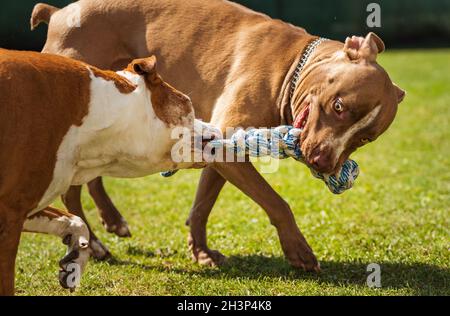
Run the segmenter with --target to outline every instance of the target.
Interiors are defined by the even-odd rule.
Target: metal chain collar
[[[304,67],[308,61],[310,57],[317,47],[323,42],[328,40],[329,39],[320,37],[311,42],[306,48],[292,76],[290,90],[290,102],[292,102],[292,98],[297,87],[299,83],[300,77],[300,75]]]

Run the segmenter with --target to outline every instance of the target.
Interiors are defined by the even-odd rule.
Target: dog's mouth
[[[300,138],[301,150],[306,159],[307,154],[305,146],[306,144],[307,133],[305,130],[306,126],[308,122],[310,111],[310,105],[307,105],[306,107],[302,109],[300,113],[296,118],[294,122],[294,128],[298,128],[302,130],[302,132]],[[306,160],[306,161],[308,165],[307,158]]]
[[[300,113],[297,117],[294,123],[294,127],[302,130],[301,139],[301,150],[303,154],[304,158],[305,161],[308,166],[318,172],[320,172],[315,164],[311,157],[313,155],[313,151],[309,151],[308,148],[306,141],[308,134],[306,130],[306,126],[308,122],[310,113],[310,105],[307,105]]]
[[[304,129],[307,123],[309,117],[310,111],[310,105],[307,105],[300,113],[297,117],[294,123],[294,126],[295,128]]]

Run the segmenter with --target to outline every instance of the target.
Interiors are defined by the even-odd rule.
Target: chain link
[[[304,52],[293,74],[291,79],[290,96],[290,100],[292,103],[292,98],[297,87],[299,82],[300,76],[301,73],[303,69],[310,57],[317,47],[319,45],[323,42],[328,40],[328,39],[320,37],[311,42],[307,47]]]

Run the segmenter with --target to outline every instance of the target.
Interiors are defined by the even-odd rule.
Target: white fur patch
[[[79,250],[78,257],[74,259],[74,262],[78,264],[80,268],[80,272],[83,272],[90,255],[89,244],[90,235],[86,224],[78,216],[68,216],[62,215],[56,218],[50,218],[46,216],[40,216],[40,214],[36,214],[35,217],[26,219],[23,226],[23,230],[27,232],[42,233],[57,236],[63,239],[70,234],[70,242],[67,253],[69,253],[75,250]]]
[[[170,155],[172,146],[176,141],[171,138],[171,129],[156,116],[151,101],[151,96],[143,78],[133,73],[122,71],[117,74],[125,77],[137,86],[135,90],[128,94],[120,92],[113,82],[94,75],[88,67],[90,75],[90,101],[88,114],[84,118],[80,126],[72,126],[63,139],[57,153],[57,159],[53,174],[53,179],[37,207],[28,214],[30,216],[51,204],[57,197],[66,192],[71,185],[80,185],[90,181],[99,176],[108,176],[124,178],[140,177],[166,170],[173,169],[174,165]],[[192,111],[183,121],[186,127],[193,129],[193,123],[194,114]],[[196,120],[194,121],[204,127],[200,131],[208,130],[214,134],[213,127]],[[189,167],[190,163],[183,166]]]
[[[156,115],[151,104],[150,93],[141,77],[135,74],[120,72],[119,74],[125,76],[138,86],[133,92],[126,94],[120,92],[113,82],[96,76],[89,70],[91,79],[89,112],[80,126],[72,126],[63,139],[57,153],[57,160],[53,174],[53,179],[51,183],[36,209],[32,211],[31,215],[47,206],[60,195],[66,192],[71,184],[83,184],[101,175],[120,177],[135,177],[144,176],[171,167],[171,160],[166,155],[170,150],[170,129]]]
[[[340,138],[335,139],[332,143],[335,150],[335,164],[342,154],[351,138],[358,132],[371,124],[375,120],[379,113],[381,109],[381,105],[377,105],[374,109],[361,119],[350,127]]]
[[[28,232],[45,233],[51,235],[57,236],[63,238],[69,234],[85,239],[87,242],[89,239],[89,232],[85,223],[79,217],[75,216],[70,217],[68,216],[63,216],[55,218],[50,218],[46,216],[40,216],[37,213],[33,218],[29,218],[25,221],[23,226],[23,230]]]

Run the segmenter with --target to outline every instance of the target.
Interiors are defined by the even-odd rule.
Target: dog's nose
[[[325,173],[329,172],[332,168],[331,163],[331,156],[328,154],[321,152],[315,155],[312,160],[312,163],[315,169],[320,172]]]

